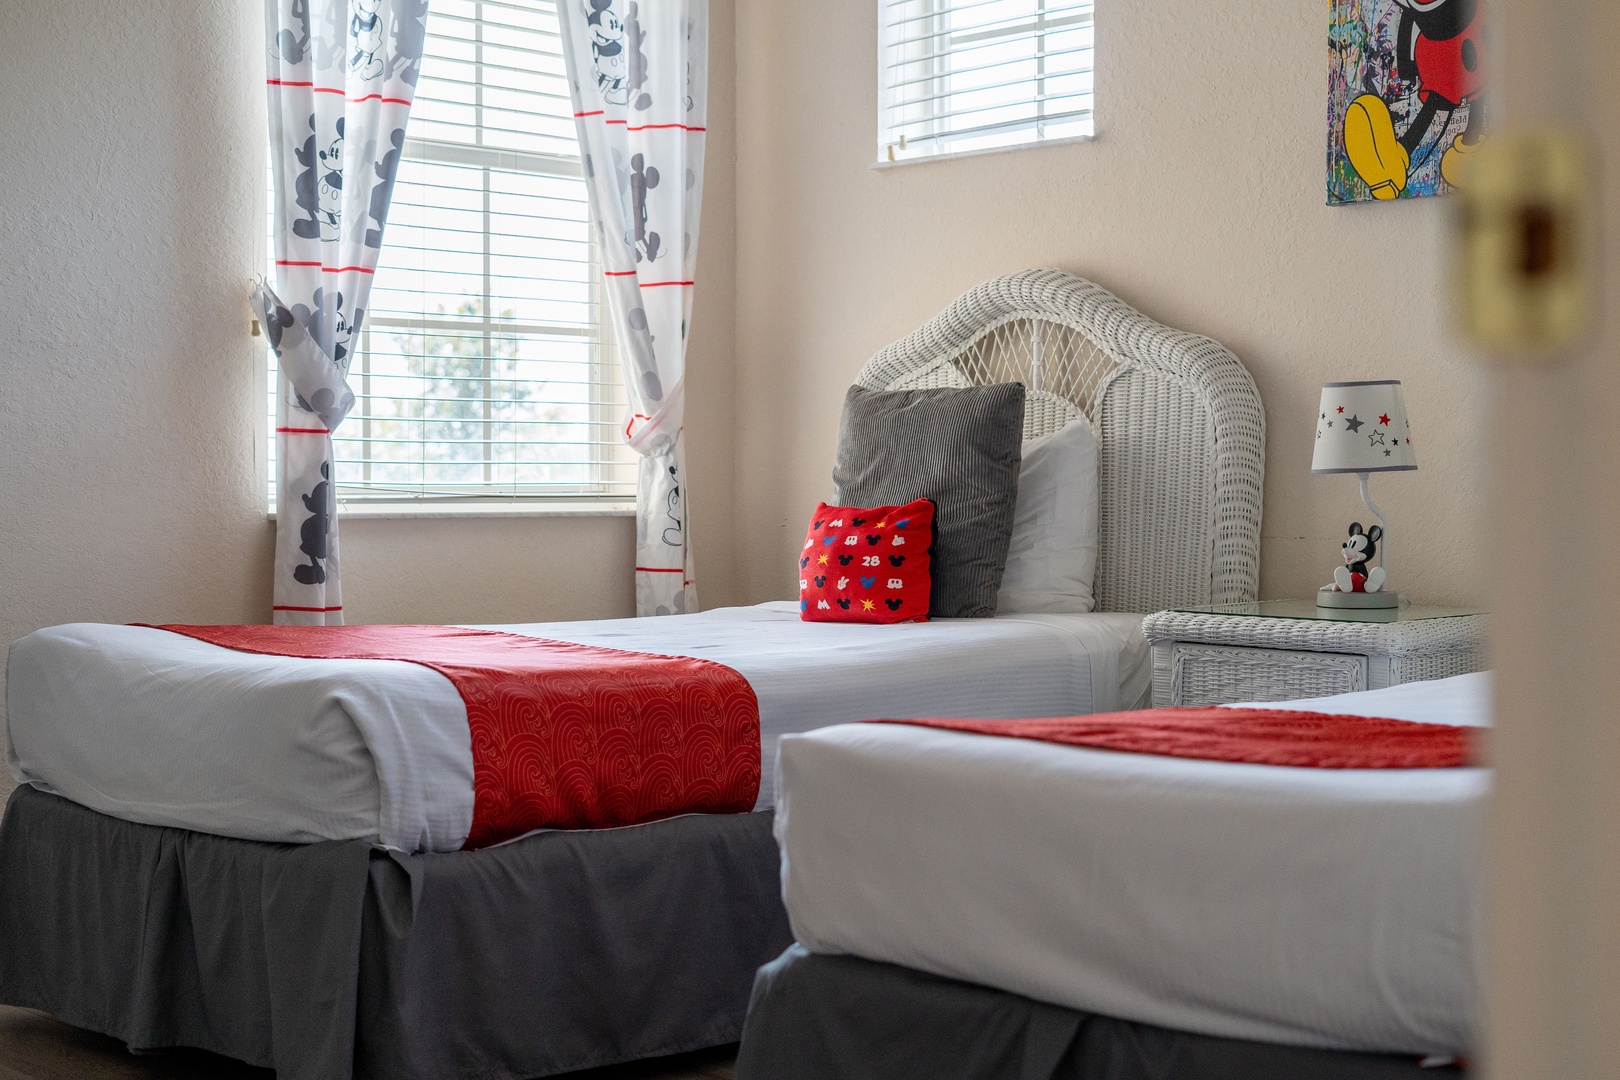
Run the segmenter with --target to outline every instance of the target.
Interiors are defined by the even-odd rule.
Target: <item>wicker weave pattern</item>
[[[1029,392],[1024,436],[1036,438],[1084,415],[1097,429],[1101,453],[1100,551],[1096,585],[1099,611],[1151,611],[1167,607],[1252,600],[1257,596],[1264,450],[1264,413],[1252,378],[1229,351],[1210,339],[1173,330],[1147,318],[1096,284],[1058,270],[1030,270],[987,282],[964,295],[933,320],[874,356],[857,376],[857,384],[883,390],[1023,381]]]
[[[1168,680],[1168,700],[1180,706],[1203,706],[1240,701],[1282,701],[1367,690],[1369,683],[1369,665],[1366,657],[1329,653],[1309,653],[1178,643],[1169,652],[1168,672],[1155,671],[1156,681]]]
[[[1190,641],[1269,648],[1352,653],[1381,653],[1414,660],[1421,656],[1479,649],[1484,638],[1485,616],[1471,615],[1391,623],[1272,618],[1173,611],[1161,611],[1144,619],[1144,631],[1150,642]],[[1449,673],[1461,674],[1474,668]]]
[[[1484,670],[1487,666],[1487,659],[1483,647],[1455,649],[1443,652],[1394,657],[1395,676],[1393,681],[1399,683],[1437,679]]]
[[[1153,647],[1155,705],[1203,705],[1242,701],[1278,701],[1314,697],[1469,673],[1485,669],[1485,617],[1477,615],[1384,624],[1162,611],[1144,619],[1144,631]]]

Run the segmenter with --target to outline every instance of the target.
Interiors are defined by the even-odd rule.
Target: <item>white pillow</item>
[[[997,611],[1001,613],[1085,613],[1095,608],[1093,588],[1098,550],[1099,467],[1097,441],[1086,419],[1076,419],[1055,432],[1023,443],[1018,493],[1006,567],[999,590]]]

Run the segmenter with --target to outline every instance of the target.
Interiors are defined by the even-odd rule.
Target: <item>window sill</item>
[[[636,509],[634,502],[601,500],[559,501],[532,500],[519,502],[470,504],[449,502],[445,503],[385,502],[339,503],[337,516],[341,519],[479,519],[633,517]],[[277,515],[274,507],[269,507],[268,518],[274,520]]]
[[[1098,136],[1094,134],[1070,136],[1062,138],[1019,143],[1011,145],[900,158],[892,161],[881,159],[870,164],[869,168],[880,171],[933,162],[1006,154],[1029,150],[1070,145],[1095,141]]]

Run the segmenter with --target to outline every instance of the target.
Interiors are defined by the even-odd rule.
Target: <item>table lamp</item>
[[[1345,565],[1335,570],[1335,582],[1318,590],[1317,605],[1326,608],[1396,608],[1401,600],[1389,577],[1389,528],[1383,513],[1369,497],[1369,473],[1413,470],[1417,469],[1401,383],[1397,380],[1323,383],[1311,472],[1320,474],[1353,473],[1359,476],[1361,498],[1380,524],[1373,528],[1352,524],[1348,540],[1342,545]],[[1369,559],[1376,550],[1379,561],[1377,568],[1369,568]]]

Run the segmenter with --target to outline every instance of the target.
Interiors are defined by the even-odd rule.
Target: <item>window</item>
[[[879,161],[896,161],[1086,136],[1093,134],[1094,25],[1092,0],[878,0],[881,12]]]
[[[617,359],[598,314],[604,304],[554,5],[550,0],[433,0],[423,65],[374,283],[349,380],[358,401],[333,440],[340,500],[567,498],[634,498],[634,457],[621,440],[624,399]],[[274,417],[276,377],[271,353],[270,410]]]

